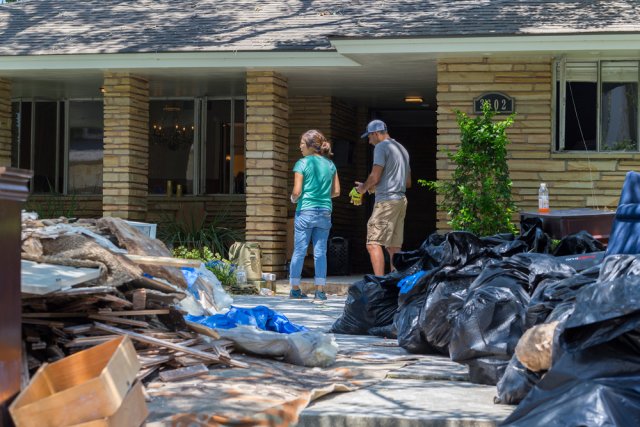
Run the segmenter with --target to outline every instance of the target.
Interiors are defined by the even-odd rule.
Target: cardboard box
[[[63,427],[109,417],[116,413],[134,382],[140,366],[134,347],[129,337],[123,336],[72,355],[53,363],[41,366],[25,389],[21,392],[10,406],[9,410],[17,427]]]
[[[146,403],[142,383],[137,380],[126,396],[123,402],[118,409],[115,414],[109,417],[74,425],[73,427],[137,427],[143,424],[148,415],[148,409]]]

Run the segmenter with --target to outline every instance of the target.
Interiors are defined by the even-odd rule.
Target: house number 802
[[[502,93],[496,92],[486,93],[474,99],[474,114],[482,114],[482,106],[485,101],[489,102],[491,107],[496,113],[501,114],[514,113],[514,99]]]

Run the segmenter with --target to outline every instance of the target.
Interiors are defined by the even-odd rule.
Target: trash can
[[[327,274],[334,276],[349,275],[349,259],[348,240],[342,237],[333,237],[328,240],[327,255]]]

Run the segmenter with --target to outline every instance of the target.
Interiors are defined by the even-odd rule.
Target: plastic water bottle
[[[236,279],[237,285],[242,286],[247,284],[247,274],[245,269],[244,266],[240,265],[236,270]]]
[[[549,192],[546,183],[541,183],[538,192],[538,212],[545,214],[550,212],[549,204]]]

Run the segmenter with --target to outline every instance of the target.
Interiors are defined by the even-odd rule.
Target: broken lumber
[[[249,368],[248,364],[230,359],[226,360],[222,360],[219,356],[194,349],[155,338],[150,337],[134,332],[110,326],[97,322],[95,322],[96,329],[117,334],[130,336],[133,339],[148,344],[168,348],[192,355],[199,358],[216,363],[220,363],[242,368]]]
[[[165,382],[177,381],[207,374],[209,373],[209,370],[204,364],[200,363],[199,364],[182,368],[172,370],[168,370],[160,372],[159,375],[160,379]]]

